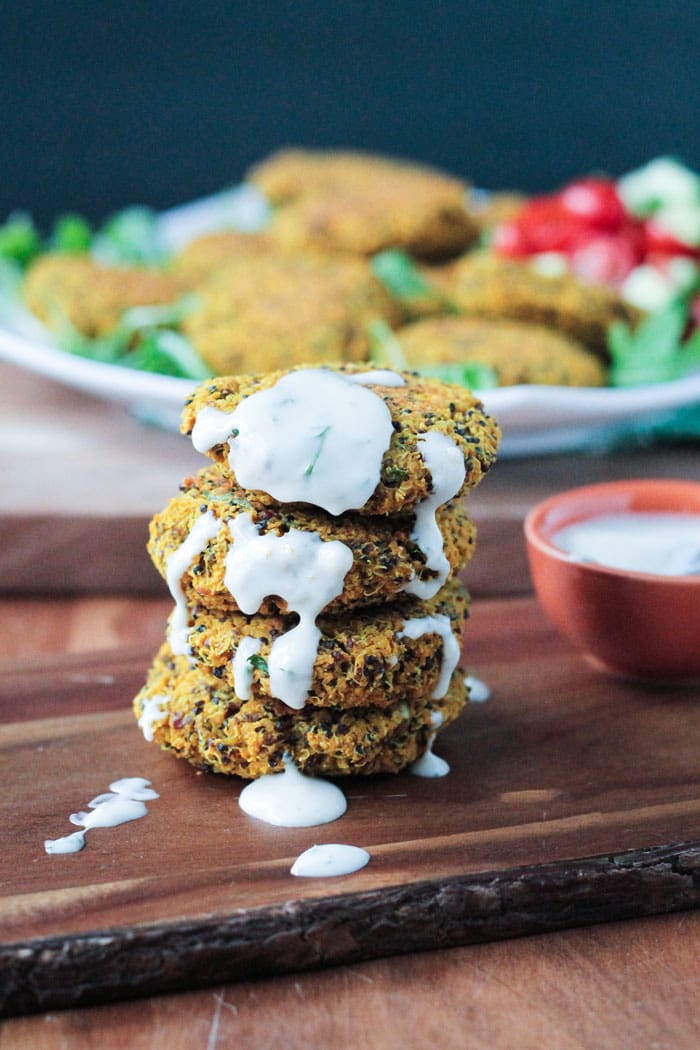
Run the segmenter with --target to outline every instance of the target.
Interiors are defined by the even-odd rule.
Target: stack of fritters
[[[286,752],[304,772],[331,774],[398,772],[425,751],[429,734],[458,716],[466,700],[464,676],[454,664],[468,608],[468,594],[453,577],[468,563],[474,548],[475,531],[461,497],[486,474],[495,457],[500,431],[470,391],[406,373],[392,377],[402,385],[379,385],[381,374],[362,376],[359,365],[322,371],[341,377],[357,376],[388,408],[392,431],[373,493],[362,506],[336,515],[307,503],[281,503],[266,492],[241,489],[236,479],[236,460],[228,442],[213,444],[207,453],[214,462],[183,482],[181,491],[151,523],[149,551],[156,567],[168,581],[176,603],[166,640],[133,707],[145,735],[201,768],[252,778],[280,770]],[[242,612],[230,585],[229,566],[244,533],[234,523],[244,521],[255,542],[311,535],[315,543],[344,545],[349,566],[338,591],[321,610],[315,623],[319,633],[308,692],[302,707],[290,707],[274,694],[269,662],[272,646],[295,628],[300,620],[272,586],[255,611]],[[423,457],[421,441],[429,433],[441,434],[464,463],[464,484],[434,513],[446,561],[442,573],[425,565],[435,556],[421,549],[416,511],[430,502],[434,481]],[[294,369],[265,375],[224,377],[203,384],[185,407],[182,430],[190,434],[202,412],[232,413],[247,399],[270,389],[290,374],[319,375],[316,370]]]

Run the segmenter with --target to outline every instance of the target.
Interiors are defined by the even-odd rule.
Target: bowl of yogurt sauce
[[[599,667],[621,676],[672,682],[700,682],[700,482],[659,479],[631,479],[576,488],[555,495],[534,507],[527,516],[524,527],[531,578],[537,597],[554,624]]]

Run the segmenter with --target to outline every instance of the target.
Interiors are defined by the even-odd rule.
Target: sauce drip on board
[[[44,847],[48,854],[65,854],[81,851],[85,844],[85,834],[89,829],[112,827],[143,817],[148,813],[145,802],[159,798],[159,794],[149,787],[151,781],[138,777],[129,777],[112,782],[109,786],[109,791],[94,798],[88,803],[88,810],[71,814],[69,819],[72,824],[79,826],[81,830],[55,840],[45,840]]]

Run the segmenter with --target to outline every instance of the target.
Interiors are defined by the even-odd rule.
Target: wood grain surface
[[[86,1003],[230,979],[491,939],[698,905],[700,800],[697,759],[700,718],[696,691],[655,689],[605,678],[568,650],[530,599],[478,603],[465,633],[464,662],[485,678],[495,691],[491,702],[472,706],[444,736],[439,749],[454,770],[445,780],[426,781],[406,775],[352,780],[347,786],[349,813],[337,824],[315,829],[274,829],[243,816],[235,802],[243,782],[200,774],[141,740],[128,707],[148,664],[149,650],[123,650],[4,665],[0,692],[2,763],[13,792],[0,808],[11,849],[3,852],[0,917],[6,1012]],[[70,832],[66,816],[123,775],[146,775],[161,794],[145,819],[119,828],[89,832],[84,852],[66,857],[46,857],[42,840]],[[293,880],[288,874],[293,858],[311,844],[339,839],[369,848],[373,861],[360,874],[333,880]]]
[[[0,1050],[54,1050],[59,1047],[107,1050],[179,1050],[285,1046],[289,1050],[363,1045],[371,1050],[403,1050],[407,1047],[485,1050],[550,1047],[565,1050],[694,1050],[700,1043],[700,910],[570,929],[533,936],[355,962],[318,971],[226,983],[215,973],[210,988],[77,1009],[53,1010],[0,1021]],[[67,710],[74,686],[69,677],[91,674],[107,662],[123,683],[158,645],[170,606],[158,581],[143,553],[142,527],[200,461],[178,436],[139,426],[126,411],[0,364],[0,678],[23,696],[12,708],[15,721],[28,698],[24,667],[45,678],[54,653],[65,677],[55,674],[30,719],[45,717],[57,685]],[[539,498],[572,485],[627,476],[700,477],[699,449],[652,447],[606,454],[551,456],[530,460],[502,460],[472,499],[472,514],[480,523],[480,552],[470,571],[472,592],[492,595],[525,593],[529,588],[520,531],[526,509]],[[70,829],[55,796],[55,779],[43,806],[47,824],[32,843]],[[475,602],[472,630],[482,623],[492,648],[498,633],[499,603]],[[44,784],[51,772],[39,750],[30,757]],[[66,802],[71,810],[85,804],[85,781]],[[633,702],[623,716],[634,737],[636,706]],[[100,701],[114,685],[104,682],[92,682]],[[31,868],[46,861],[41,847],[32,854]],[[81,544],[91,552],[92,565],[75,554]],[[5,834],[2,857],[11,856],[11,838]],[[520,677],[528,672],[522,654],[515,670]],[[154,821],[161,798],[141,825]],[[669,781],[668,800],[673,801],[674,780]],[[88,849],[95,848],[95,833],[88,836]],[[89,853],[74,858],[80,866]],[[502,702],[495,694],[492,711]]]

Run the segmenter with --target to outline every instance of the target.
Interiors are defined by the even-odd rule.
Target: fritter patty
[[[600,358],[568,336],[542,325],[513,321],[502,321],[470,317],[451,316],[425,319],[404,327],[396,333],[410,367],[440,364],[480,363],[494,368],[500,387],[524,383],[585,387],[603,386],[606,381],[606,370]]]
[[[167,560],[185,541],[197,519],[209,509],[222,523],[222,528],[189,567],[181,581],[188,605],[201,605],[213,612],[224,613],[237,610],[236,602],[224,583],[227,556],[233,545],[230,530],[223,524],[241,513],[249,513],[260,535],[282,535],[292,529],[316,533],[325,541],[340,541],[352,550],[353,563],[345,578],[342,593],[326,607],[328,612],[392,601],[414,577],[429,579],[433,574],[425,568],[425,556],[410,535],[416,519],[410,514],[392,518],[359,516],[351,513],[335,517],[319,509],[313,510],[295,505],[270,504],[236,486],[213,465],[184,480],[181,495],[173,499],[151,522],[148,550],[157,569],[165,579]],[[444,551],[453,572],[459,572],[471,558],[474,549],[476,530],[461,504],[453,502],[439,509],[437,520],[445,541]],[[270,596],[261,607],[260,613],[287,613],[286,601]]]
[[[527,198],[521,194],[507,191],[493,192],[474,190],[468,195],[467,205],[470,215],[480,231],[488,231],[498,224],[514,217],[522,208]]]
[[[417,443],[418,438],[429,431],[437,431],[451,438],[463,454],[466,471],[462,494],[478,483],[494,462],[501,431],[493,419],[485,414],[482,403],[468,389],[404,372],[405,386],[368,386],[387,404],[394,428],[389,447],[383,456],[380,481],[373,495],[359,511],[364,514],[398,514],[413,508],[432,491],[432,479]],[[232,412],[244,398],[275,385],[282,376],[297,368],[263,375],[237,375],[216,378],[200,385],[184,406],[181,431],[191,435],[198,413],[207,405],[224,412]],[[207,453],[228,472],[228,445],[218,444]],[[339,373],[363,372],[363,367],[355,365],[336,368]]]
[[[89,337],[102,336],[114,329],[124,311],[133,307],[166,304],[174,301],[183,294],[183,286],[175,276],[158,270],[143,268],[120,268],[99,265],[87,255],[49,254],[40,257],[27,272],[23,292],[29,309],[51,329],[60,329],[66,319],[80,332]]]
[[[229,264],[239,262],[254,266],[254,260],[267,256],[275,249],[269,237],[264,232],[246,233],[233,230],[225,230],[201,236],[190,242],[172,261],[172,272],[186,285],[193,288],[204,283],[221,269]]]
[[[265,371],[305,363],[321,363],[365,360],[369,350],[367,327],[370,321],[381,318],[393,325],[399,318],[398,308],[364,260],[347,257],[328,258],[316,253],[296,254],[276,253],[235,261],[222,268],[199,290],[201,305],[185,318],[182,328],[213,372],[222,375],[256,370]]]
[[[151,669],[146,684],[134,700],[134,714],[140,719],[145,705],[154,705],[157,712],[151,722],[154,741],[200,769],[252,779],[283,770],[283,754],[289,754],[299,769],[309,774],[343,775],[399,772],[425,751],[430,733],[434,731],[430,717],[436,712],[442,716],[442,728],[454,720],[465,706],[466,692],[462,672],[455,671],[447,694],[439,700],[418,696],[408,700],[397,695],[389,706],[356,709],[318,708],[309,705],[299,712],[291,712],[277,700],[254,697],[241,702],[227,684],[202,668],[190,668],[186,657],[175,657],[164,644]]]
[[[431,274],[432,281],[439,281],[446,293],[464,314],[503,319],[507,318],[541,324],[568,334],[586,347],[607,359],[607,331],[613,321],[636,322],[639,313],[624,303],[614,290],[600,285],[583,284],[571,275],[545,276],[528,264],[502,258],[487,252],[474,252]]]
[[[387,707],[394,703],[397,696],[412,699],[430,694],[438,683],[443,659],[443,639],[434,630],[415,639],[400,635],[407,621],[428,616],[447,616],[453,633],[459,642],[469,611],[469,595],[460,583],[451,580],[433,598],[424,601],[410,597],[400,598],[390,604],[347,612],[334,616],[323,613],[316,621],[321,633],[307,703],[320,707]],[[267,659],[274,640],[297,625],[297,616],[258,615],[247,616],[240,612],[214,613],[202,606],[190,607],[190,618],[187,639],[193,661],[208,668],[215,676],[233,687],[234,681],[232,661],[241,640],[246,637],[259,638],[262,644],[253,666],[252,694],[264,700],[271,697]]]
[[[443,259],[459,254],[475,240],[477,229],[465,205],[466,186],[462,181],[430,168],[407,162],[355,152],[282,150],[255,167],[246,176],[273,202],[280,205],[271,223],[270,234],[285,245],[312,246],[366,255],[391,247],[402,248],[418,258]]]

